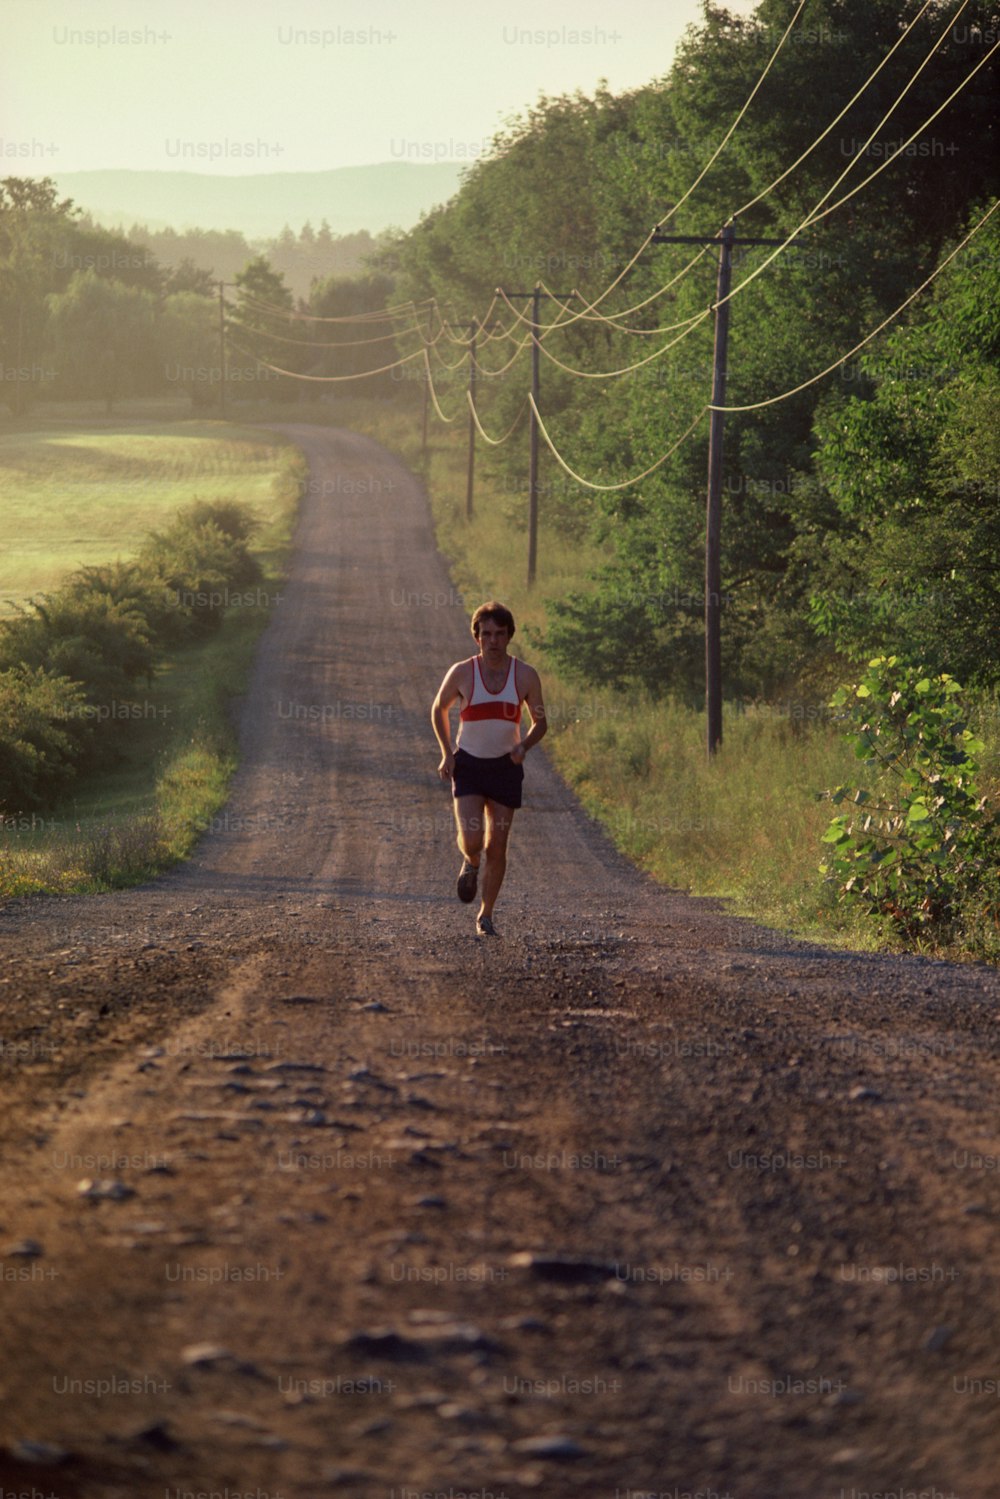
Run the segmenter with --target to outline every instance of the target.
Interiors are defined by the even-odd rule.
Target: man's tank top
[[[509,657],[507,676],[501,689],[495,694],[488,689],[482,676],[480,656],[471,658],[473,669],[473,688],[471,698],[461,711],[457,745],[471,755],[481,758],[494,758],[508,754],[520,738],[521,698],[518,693],[516,658]]]

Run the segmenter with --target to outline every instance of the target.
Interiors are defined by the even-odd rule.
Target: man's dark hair
[[[485,619],[491,619],[498,625],[507,629],[509,638],[513,638],[515,631],[514,617],[509,609],[498,601],[492,600],[480,605],[473,615],[471,627],[474,636],[478,641],[481,622]]]

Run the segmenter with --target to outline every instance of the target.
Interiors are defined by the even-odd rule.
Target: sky
[[[4,175],[48,175],[108,168],[237,174],[319,170],[397,160],[475,160],[504,121],[548,94],[593,90],[601,77],[617,93],[665,74],[684,28],[701,17],[699,0],[479,0],[192,0],[2,0],[0,63],[0,150]],[[749,15],[754,0],[730,0],[729,10]]]

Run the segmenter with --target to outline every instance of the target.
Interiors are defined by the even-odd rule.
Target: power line
[[[610,330],[632,336],[650,337],[673,330],[681,324],[667,325],[651,329],[618,326],[618,320],[644,308],[663,295],[687,275],[701,260],[707,252],[707,246],[696,255],[670,280],[642,301],[616,313],[590,315],[590,311],[580,312],[576,317],[606,325]],[[546,331],[546,335],[550,331],[566,324],[551,324]],[[589,310],[598,304],[588,304]],[[655,232],[651,242],[655,242]]]
[[[421,331],[417,328],[397,330],[368,339],[333,341],[305,339],[298,339],[274,332],[269,329],[255,329],[245,324],[240,324],[244,331],[257,333],[268,339],[318,349],[344,349],[365,346],[393,339],[402,339]]]
[[[841,206],[864,188],[899,157],[950,104],[1000,47],[999,39],[939,107],[878,167],[865,179],[835,203],[819,211],[853,165],[853,160],[808,214],[778,248],[729,292],[728,299],[735,297],[756,279],[792,242],[803,230],[812,226]],[[870,144],[881,125],[890,117],[899,101],[898,99],[865,143],[865,149]]]
[[[904,41],[935,0],[926,0],[921,9],[900,35],[885,56],[849,101],[830,123],[800,156],[765,188],[735,211],[731,217],[732,222],[765,198],[803,162],[829,134],[868,88]],[[963,0],[951,22],[951,26],[970,0]]]
[[[602,484],[589,481],[572,469],[558,451],[546,428],[530,394],[528,399],[536,418],[541,433],[553,456],[562,468],[577,482],[587,489],[606,493],[620,491],[635,485],[652,474],[666,462],[694,432],[709,408],[707,404],[701,408],[694,420],[677,441],[651,465],[641,472],[619,483],[611,484]]]
[[[646,357],[631,364],[611,371],[591,372],[580,370],[567,364],[549,351],[544,344],[540,345],[542,354],[559,368],[577,378],[590,379],[607,379],[630,373],[655,361],[694,331],[698,325],[711,315],[713,308],[708,306],[676,326],[681,327],[685,330]]]
[[[643,243],[621,273],[591,306],[596,306],[615,288],[636,263],[651,241],[654,234],[666,224],[695,191],[723,150],[743,119],[776,60],[805,5],[806,0],[800,1],[788,25],[761,74],[726,134],[696,178],[679,200],[655,225]]]
[[[585,310],[574,313],[568,318],[542,325],[541,337],[545,340],[551,332],[568,327],[582,319],[607,325],[619,332],[641,336],[654,336],[659,333],[671,331],[680,324],[653,329],[616,328],[615,320],[626,317],[655,301],[685,276],[701,259],[705,252],[704,248],[674,277],[645,299],[617,313],[590,315],[603,297],[590,304],[577,289],[576,294],[585,304]],[[516,319],[527,326],[528,320],[515,308],[510,308]],[[651,243],[656,232],[654,228],[644,244]],[[551,294],[547,285],[541,280],[540,285],[547,294]]]
[[[896,160],[951,103],[1000,47],[999,39],[984,56],[972,71],[952,92],[944,102],[877,168],[864,180],[841,198],[810,219],[808,227],[834,212],[853,197]],[[865,150],[874,136],[865,143]]]
[[[586,304],[583,310],[533,331],[536,339],[540,344],[542,332],[546,335],[558,328],[564,328],[580,319],[600,322],[621,332],[639,336],[652,336],[678,327],[692,330],[703,318],[704,314],[698,314],[677,324],[654,330],[640,329],[628,329],[617,326],[619,320],[655,300],[685,275],[702,256],[697,256],[675,277],[644,301],[625,311],[609,316],[602,314],[594,315],[599,304],[620,281],[627,270],[636,263],[642,248],[649,244],[657,232],[654,228],[644,244],[612,284],[594,301]],[[456,343],[465,341],[453,335],[448,322],[441,313],[435,297],[431,296],[416,304],[412,299],[394,309],[336,317],[323,317],[313,314],[306,314],[272,304],[252,293],[244,292],[244,298],[261,310],[293,320],[329,323],[352,323],[374,321],[384,321],[415,312],[417,308],[430,305],[437,306],[441,317],[442,327],[435,339],[424,338],[424,343],[436,343],[443,333]],[[658,228],[670,218],[695,190],[734,133],[764,81],[804,6],[805,0],[801,1],[781,39],[754,87],[729,129],[698,176],[668,215],[659,221]],[[733,296],[765,269],[792,241],[803,228],[834,210],[865,186],[898,155],[899,150],[838,203],[830,206],[821,216],[817,211],[856,163],[852,161],[812,211],[810,215],[776,252],[728,294]],[[735,217],[757,202],[802,162],[838,122],[887,62],[912,28],[924,13],[932,0],[927,0],[924,6],[866,82],[820,136],[770,187],[736,211]],[[637,362],[614,371],[600,372],[590,372],[580,371],[559,360],[546,349],[541,351],[567,373],[582,378],[614,378],[619,374],[629,373],[656,358],[680,340],[673,340],[644,361]],[[940,43],[940,38],[873,132],[865,144],[868,145],[878,131],[892,115],[921,72]],[[949,98],[900,149],[904,149],[947,105],[955,95],[984,64],[993,53],[995,46],[981,61],[979,65]],[[297,340],[279,334],[269,334],[281,342],[300,343],[315,347],[337,347],[335,343],[319,345],[310,340]],[[355,340],[350,346],[346,342],[339,347],[357,346],[382,341],[398,335],[394,330],[369,340]],[[519,311],[505,298],[516,319],[523,324],[527,321]],[[467,355],[455,365],[449,365],[441,359],[442,366],[450,371],[460,367]],[[419,331],[416,327],[406,330],[399,330],[399,337]],[[970,0],[963,0],[956,15],[961,13]],[[479,366],[486,377],[499,372],[487,371]],[[490,306],[491,312],[496,300],[496,292]],[[511,333],[491,336],[513,337]],[[520,344],[514,359],[524,345]],[[513,360],[502,368],[509,368]],[[949,26],[955,24],[952,16]]]
[[[266,339],[314,349],[343,349],[361,347],[389,340],[405,339],[417,334],[426,346],[428,341],[419,325],[406,328],[393,328],[389,332],[368,338],[343,340],[298,339],[288,335],[278,333],[269,328],[256,328],[246,323],[236,323],[244,333],[257,334]],[[287,308],[280,312],[271,304],[266,304],[264,309],[254,306],[255,300],[251,295],[247,300],[247,308],[252,314],[263,310],[267,316],[284,318],[289,321],[301,321],[304,315]],[[428,346],[433,347],[442,337],[443,329],[430,339]],[[238,305],[234,307],[230,305],[229,311],[237,316],[243,308]]]
[[[483,342],[487,343],[499,340],[510,340],[515,336],[514,331],[514,324],[505,327],[494,322],[492,329],[486,333]],[[495,304],[495,297],[490,305],[491,309]]]
[[[374,321],[383,321],[416,311],[420,308],[436,300],[432,297],[426,298],[419,302],[408,301],[393,308],[357,314],[338,316],[323,316],[303,312],[297,309],[285,307],[272,303],[252,292],[238,287],[238,294],[246,301],[257,304],[260,309],[274,312],[282,316],[307,322],[338,323],[350,323]]]
[[[471,393],[467,391],[467,399],[475,425],[480,435],[490,446],[497,447],[502,446],[509,438],[519,424],[523,415],[529,404],[530,396],[526,396],[513,422],[501,438],[495,439],[490,437],[483,428],[479,419],[478,411],[472,399]]]
[[[629,262],[619,277],[596,299],[577,312],[561,326],[568,326],[579,319],[588,318],[628,270],[632,268],[645,248],[652,242],[656,233],[688,198],[702,179],[742,117],[771,67],[802,7],[800,5],[769,62],[742,110],[725,138],[699,176],[674,207],[650,232],[643,244]],[[844,108],[796,161],[764,190],[737,210],[726,222],[731,222],[768,194],[778,183],[786,178],[820,143],[830,132],[853,104],[868,87],[933,2],[933,0],[927,0],[918,14],[906,28],[889,51],[863,85]],[[961,0],[959,7],[940,36],[936,39],[926,57],[909,79],[865,144],[867,146],[895,111],[929,61],[935,54],[957,18],[970,2],[970,0]],[[701,258],[700,253],[673,278],[641,302],[623,312],[609,315],[609,321],[629,315],[656,300],[687,274]],[[856,163],[855,157],[833,185],[814,207],[809,216],[785,242],[785,246],[778,250],[775,255],[770,257],[755,271],[754,276],[763,270],[804,227],[815,221],[814,215]],[[919,134],[954,97],[954,92],[945,102],[904,145],[903,150]],[[900,152],[896,152],[853,191],[858,192],[894,159]],[[960,91],[979,68],[985,64],[991,54],[987,54],[963,83],[955,92]],[[730,295],[734,295],[751,277],[738,285]],[[844,202],[854,194],[849,194],[839,202]],[[627,330],[641,334],[647,330]],[[834,205],[827,211],[831,212],[841,204]],[[549,327],[554,325],[548,325],[545,331],[549,332]]]
[[[719,156],[740,123],[775,62],[787,38],[797,21],[807,0],[800,1],[783,35],[746,102],[720,143],[691,186],[670,211],[655,227],[657,231],[671,218],[693,193]]]
[[[453,364],[449,364],[443,359],[435,347],[434,354],[440,366],[445,370],[450,373],[462,367],[467,361],[469,357],[468,349],[457,362]],[[425,347],[430,348],[433,346],[425,342]]]
[[[541,324],[538,302],[543,294],[558,299],[580,293],[554,293],[540,281],[531,293],[508,293],[497,287],[489,312],[500,295],[514,316],[514,323],[496,337],[514,340],[516,323],[530,329],[502,370],[510,369],[529,340],[532,346],[533,388],[527,398],[532,433],[529,585],[534,577],[534,543],[537,514],[537,436],[539,432],[562,469],[582,487],[605,493],[631,488],[658,470],[695,433],[707,410],[720,434],[723,413],[755,410],[781,402],[812,386],[867,346],[926,289],[991,217],[1000,203],[995,203],[941,264],[887,317],[853,348],[816,375],[780,395],[752,403],[728,405],[725,401],[724,331],[729,302],[777,259],[803,231],[824,218],[862,191],[943,113],[1000,47],[998,41],[913,134],[877,168],[834,203],[828,202],[860,159],[854,158],[785,240],[761,242],[777,245],[774,251],[733,289],[728,274],[736,219],[765,198],[807,159],[868,89],[932,5],[928,0],[863,84],[806,151],[764,189],[728,217],[719,235],[723,243],[716,300],[689,318],[657,330],[624,327],[624,319],[649,306],[692,271],[710,247],[711,241],[670,281],[632,308],[608,315],[598,309],[636,263],[645,248],[657,241],[657,230],[679,211],[717,160],[755,98],[805,5],[802,0],[743,108],[689,189],[659,222],[619,274],[596,299],[571,314],[565,306],[551,323]],[[717,319],[715,374],[712,397],[676,442],[647,469],[615,484],[603,484],[585,479],[562,457],[544,425],[539,407],[538,370],[541,353],[574,378],[614,379],[650,364],[696,330],[714,310]],[[557,357],[544,344],[550,335],[583,319],[623,334],[650,337],[680,329],[678,335],[643,359],[606,372],[577,369]],[[450,373],[468,363],[471,383],[466,396],[472,425],[491,446],[501,446],[519,425],[524,406],[503,438],[491,439],[481,425],[472,391],[478,363],[475,351],[476,323],[466,339],[457,337],[439,309],[443,330],[453,343],[467,345],[460,361],[450,365],[437,354],[438,363]],[[865,141],[861,155],[902,104],[944,42],[947,32],[970,2],[964,0]],[[706,679],[710,753],[721,739],[721,661],[715,629],[715,662],[707,660]],[[710,502],[707,526],[707,552],[715,558],[714,583],[706,566],[706,597],[719,603],[719,515],[713,520]],[[429,334],[422,350],[429,387],[438,416],[448,424],[458,419],[444,414],[433,386]],[[710,443],[710,500],[721,479],[721,442]],[[511,304],[511,296],[533,298],[530,320]],[[706,609],[706,647],[708,656],[714,639]],[[470,487],[473,443],[470,432]]]
[[[754,410],[779,403],[816,383],[844,363],[863,348],[902,313],[935,279],[983,226],[1000,205],[999,198],[956,247],[916,289],[887,317],[858,344],[821,372],[780,395],[756,402],[741,405],[709,406],[713,411],[740,412]]]
[[[532,337],[529,332],[517,346],[513,355],[506,363],[496,370],[487,369],[476,359],[477,372],[487,378],[498,378],[502,376],[509,370],[532,341]]]
[[[487,329],[487,319],[491,316],[497,300],[495,293],[482,319],[471,313],[467,321],[474,321],[478,324],[482,345],[496,341],[511,341],[515,336],[514,323],[506,327],[494,320]],[[468,336],[459,336],[454,333],[451,321],[446,321],[448,341],[457,346],[468,347]],[[519,320],[515,315],[515,323]]]
[[[580,320],[594,321],[631,336],[649,337],[684,326],[680,323],[657,329],[641,329],[617,327],[621,320],[655,301],[687,274],[701,258],[704,250],[696,256],[674,277],[647,298],[626,310],[608,315],[597,312],[599,306],[635,264],[656,233],[693,193],[735,132],[768,74],[803,9],[805,0],[801,0],[787,28],[738,114],[708,161],[693,182],[667,215],[662,218],[616,278],[599,297],[576,312],[538,329],[539,340],[559,328],[565,328]],[[278,306],[251,292],[242,291],[243,298],[258,309],[290,320],[338,324],[386,321],[414,313],[422,307],[437,307],[442,321],[441,329],[434,339],[424,338],[424,343],[436,343],[443,334],[456,343],[465,343],[464,337],[454,335],[433,294],[416,303],[412,298],[396,307],[366,313],[327,317]],[[859,192],[897,158],[947,106],[994,53],[998,42],[944,102],[901,147],[849,193],[820,213],[825,201],[857,163],[855,158],[797,228],[778,249],[729,293],[734,296],[765,270],[804,228],[831,213]],[[927,1],[859,90],[803,154],[764,190],[735,211],[728,222],[732,221],[766,196],[804,160],[829,133],[868,87],[925,13],[934,0]],[[938,48],[957,17],[970,1],[962,0],[957,12],[950,19],[949,24],[865,143],[866,147],[894,112]],[[579,371],[563,363],[543,349],[547,357],[569,373],[586,378],[612,378],[618,373],[628,373],[639,365],[626,366],[603,374]],[[367,340],[354,340],[354,346],[386,340],[397,335],[395,331]],[[513,338],[512,331],[487,334],[484,342],[494,338]],[[487,378],[509,368],[512,360],[498,372],[489,371],[480,365],[480,370]],[[518,309],[510,307],[518,323],[526,324],[527,320]],[[268,334],[282,342],[300,342],[286,336]],[[421,331],[415,327],[399,331],[399,337]],[[493,308],[497,297],[495,292],[489,311]],[[462,361],[457,365],[444,367],[451,369],[458,368]],[[701,315],[689,321],[694,324]]]
[[[572,469],[556,448],[536,408],[535,413],[543,436],[557,462],[572,477],[586,488],[604,492],[618,491],[641,481],[659,468],[691,434],[706,411],[739,412],[758,409],[787,399],[814,384],[845,362],[869,343],[909,306],[934,280],[979,231],[1000,205],[999,198],[936,269],[886,318],[859,343],[817,375],[781,395],[759,402],[742,405],[715,405],[707,402],[692,424],[675,444],[652,465],[642,472],[620,483],[609,485],[599,484],[589,481]],[[530,394],[527,400],[533,405]]]
[[[467,335],[459,334],[453,334],[451,320],[445,319],[439,305],[438,312],[441,318],[443,327],[447,327],[449,340],[456,344],[467,344],[468,340]],[[475,319],[484,327],[491,317],[496,301],[495,293],[486,312],[481,319]]]
[[[916,289],[913,293],[859,343],[830,365],[816,375],[780,395],[757,402],[738,405],[732,405],[708,404],[704,409],[709,410],[733,412],[739,412],[757,409],[774,404],[789,398],[816,383],[844,363],[868,343],[897,317],[926,288],[965,245],[1000,206],[1000,199],[991,207],[979,222],[939,266]],[[369,376],[387,372],[411,361],[415,358],[423,357],[429,378],[431,373],[427,350],[431,346],[425,344],[418,350],[412,352],[389,364],[375,369],[337,376],[315,376],[285,369],[260,358],[252,352],[242,348],[236,344],[237,351],[254,360],[264,367],[289,377],[324,382],[337,382],[365,378]],[[697,315],[695,320],[699,322],[732,298],[751,278],[746,278],[746,281],[742,283],[726,296]],[[605,372],[589,377],[593,378],[610,378],[621,373],[626,373],[642,366],[666,351],[668,345],[645,360],[619,371]],[[587,377],[587,372],[576,371],[565,365],[549,353],[538,339],[539,350],[554,361],[558,365],[570,373]],[[453,422],[456,418],[445,417],[436,398],[436,393],[434,399],[435,406],[441,419],[447,422]],[[621,485],[611,486],[612,489],[628,487],[628,484],[636,482],[653,470],[648,470],[634,480],[630,480]],[[514,357],[516,359],[519,354],[530,340],[530,337],[520,345]],[[503,371],[487,371],[478,366],[483,374],[499,374]],[[606,490],[609,486],[591,485],[587,487]],[[460,367],[464,359],[454,366],[444,366],[451,370]],[[481,433],[487,441],[491,441],[485,432]],[[554,453],[559,462],[563,462],[559,455]],[[580,478],[579,482],[586,484],[588,482]],[[264,333],[265,337],[277,336]],[[568,472],[574,472],[564,464]],[[433,382],[431,378],[431,386],[433,395]],[[515,361],[511,360],[506,368]],[[575,473],[574,477],[579,478]],[[692,327],[689,331],[694,331]]]
[[[720,300],[683,321],[657,329],[636,329],[619,326],[620,320],[649,305],[692,269],[707,251],[708,245],[666,284],[634,307],[608,315],[596,310],[654,239],[657,229],[671,217],[694,192],[735,131],[763,83],[806,2],[802,0],[745,103],[702,171],[668,214],[663,217],[619,275],[598,298],[572,314],[564,307],[559,318],[548,324],[529,321],[498,287],[490,304],[490,312],[501,295],[518,323],[529,327],[529,335],[518,343],[512,357],[499,370],[489,370],[476,360],[476,367],[485,378],[498,377],[512,367],[528,343],[568,374],[577,378],[610,379],[632,372],[657,359],[699,326],[713,309],[718,311]],[[338,324],[388,321],[415,313],[421,308],[437,309],[443,326],[433,338],[423,335],[421,328],[396,329],[370,339],[328,342],[300,340],[262,330],[264,337],[314,347],[356,347],[420,333],[424,347],[378,369],[337,376],[311,376],[287,370],[260,359],[257,363],[292,378],[337,382],[384,373],[423,355],[437,413],[446,423],[457,419],[445,417],[434,391],[427,349],[434,347],[444,334],[455,344],[466,340],[455,337],[434,295],[415,302],[411,299],[394,308],[340,317],[323,317],[277,306],[250,292],[241,293],[251,307],[289,320]],[[578,370],[559,359],[545,346],[544,340],[553,332],[570,326],[583,318],[619,332],[648,337],[680,327],[680,335],[645,358],[614,370],[598,372]],[[825,207],[827,200],[857,163],[855,157],[797,227],[766,260],[726,294],[725,302],[750,285],[804,230],[836,210],[883,172],[950,104],[1000,47],[998,41],[933,113],[885,161],[839,200]],[[926,12],[933,0],[928,0],[859,90],[809,148],[763,191],[734,212],[727,224],[758,202],[800,165],[857,101]],[[934,278],[945,262],[908,299],[863,341],[816,376],[775,398],[739,406],[708,405],[714,411],[739,411],[756,409],[784,400],[817,382],[842,364],[887,326]],[[893,114],[944,40],[945,34],[970,1],[963,0],[956,13],[869,136],[865,149]],[[468,348],[459,361],[450,365],[435,352],[441,366],[452,373],[471,357]],[[513,339],[513,323],[510,328],[483,335],[483,343],[492,338]],[[481,428],[481,436],[491,441]],[[992,208],[979,225],[993,212]]]
[[[453,424],[458,418],[458,413],[451,417],[445,415],[438,400],[432,374],[426,346],[422,351],[425,365],[428,390],[438,417],[446,424]]]
[[[655,233],[662,228],[695,191],[738,127],[771,69],[804,7],[806,0],[800,0],[796,10],[764,69],[724,137],[694,181],[678,201],[651,229],[643,242],[616,277],[594,301],[587,304],[584,310],[576,313],[560,326],[568,326],[592,312],[621,282],[638,261],[652,240]],[[659,292],[628,312],[634,311],[663,292]],[[540,331],[547,332],[552,325],[544,325]]]
[[[387,365],[374,369],[349,374],[325,376],[310,375],[282,368],[262,359],[251,351],[242,348],[236,343],[235,348],[246,357],[253,359],[261,366],[291,378],[323,383],[336,383],[365,378],[374,375],[381,374],[400,367],[416,358],[427,358],[426,351],[423,347]]]

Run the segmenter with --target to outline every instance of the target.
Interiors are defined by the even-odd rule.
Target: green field
[[[149,695],[151,717],[124,724],[103,770],[80,778],[64,801],[38,817],[0,819],[0,896],[49,891],[78,892],[132,883],[184,856],[224,802],[237,755],[229,703],[241,690],[283,576],[306,465],[297,449],[283,437],[262,429],[217,421],[189,420],[174,407],[137,406],[109,419],[83,408],[67,408],[0,430],[0,478],[6,495],[0,523],[0,593],[9,603],[58,586],[68,571],[135,554],[149,531],[162,525],[192,499],[235,500],[251,505],[260,523],[253,547],[264,572],[252,604],[229,610],[217,635],[174,652],[161,663]]]
[[[100,564],[135,552],[145,535],[191,499],[235,499],[251,504],[267,522],[276,515],[275,480],[282,439],[259,430],[217,421],[169,421],[144,419],[97,426],[62,421],[29,430],[0,430],[0,484],[5,498],[0,515],[0,608],[58,585],[65,574],[80,566]]]

